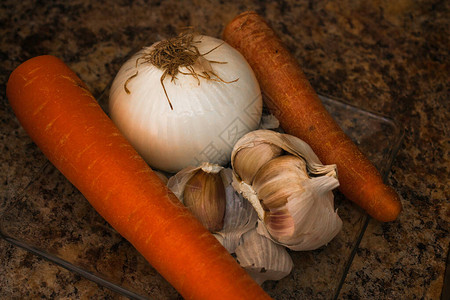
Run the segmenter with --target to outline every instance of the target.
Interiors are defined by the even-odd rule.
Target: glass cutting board
[[[39,174],[20,192],[0,214],[0,233],[3,238],[12,243],[44,257],[91,280],[133,299],[181,299],[177,292],[154,270],[136,250],[100,217],[78,190],[71,185],[50,163],[46,163]],[[300,252],[290,251],[295,265],[291,274],[282,280],[265,282],[262,286],[269,294],[277,299],[336,299],[368,222],[369,218],[364,212],[344,198],[339,192],[335,192],[335,205],[343,222],[343,228],[336,238],[326,246],[314,251]],[[343,129],[386,177],[402,140],[403,132],[400,126],[390,119],[321,95],[323,103]],[[108,89],[98,99],[103,108],[107,107]]]

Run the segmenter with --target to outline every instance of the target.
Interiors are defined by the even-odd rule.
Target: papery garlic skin
[[[255,228],[242,236],[239,246],[236,249],[236,258],[238,262],[250,275],[260,285],[267,280],[280,280],[289,274],[293,267],[293,261],[289,254],[283,246],[274,243],[269,239],[257,233]]]
[[[234,189],[232,186],[232,170],[227,168],[222,171],[221,173],[224,179],[226,195],[226,209],[223,229],[214,234],[220,242],[230,253],[234,253],[237,246],[238,246],[241,236],[247,232],[256,228],[257,221],[258,219],[257,214],[252,205],[238,193]]]
[[[202,160],[221,165],[228,163],[233,144],[244,134],[257,128],[262,114],[262,97],[258,82],[252,70],[242,55],[236,50],[221,40],[206,36],[196,36],[195,41],[200,53],[208,53],[203,57],[211,61],[224,62],[226,63],[212,63],[206,67],[211,67],[216,75],[228,83],[201,78],[197,80],[194,76],[178,74],[174,82],[168,75],[163,82],[173,107],[173,111],[169,105],[161,83],[162,70],[148,63],[136,62],[145,53],[151,51],[154,45],[141,50],[124,63],[117,74],[111,87],[109,99],[109,113],[115,124],[149,165],[156,169],[174,173],[190,165],[198,165]],[[125,82],[138,71],[138,75],[127,83],[128,95],[124,88]],[[199,61],[200,68],[205,68],[205,64]],[[179,71],[188,72],[184,68]]]
[[[236,143],[232,153],[233,177],[233,186],[254,206],[259,216],[257,233],[293,250],[311,250],[319,248],[332,240],[342,228],[342,222],[334,208],[334,204],[332,190],[339,186],[336,165],[323,165],[309,146],[301,140],[292,136],[268,130],[259,130],[248,133]],[[265,143],[277,146],[284,150],[286,154],[271,159],[263,164],[255,173],[252,184],[246,183],[241,177],[239,172],[245,165],[241,166],[239,151],[250,152],[254,146]]]
[[[184,204],[184,200],[183,198],[184,194],[184,190],[187,183],[191,178],[198,170],[202,170],[207,173],[218,174],[225,168],[219,165],[207,162],[203,162],[198,166],[189,166],[181,170],[174,175],[169,178],[167,184],[169,188],[177,197]]]
[[[278,211],[277,214],[270,214],[266,215],[266,222],[259,221],[258,233],[267,237],[278,243],[296,251],[303,251],[314,250],[327,244],[342,230],[342,220],[338,217],[337,213],[334,209],[332,189],[337,188],[339,184],[336,178],[328,176],[322,176],[304,182],[305,187],[304,191],[291,196],[284,207],[284,211]],[[282,222],[289,226],[277,226]]]

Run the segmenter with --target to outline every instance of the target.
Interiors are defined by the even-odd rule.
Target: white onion
[[[155,44],[136,53],[122,66],[113,82],[110,92],[109,112],[114,123],[151,167],[168,172],[176,172],[187,166],[208,162],[223,165],[229,162],[232,149],[236,141],[246,133],[258,127],[262,111],[262,99],[259,85],[250,66],[239,52],[219,39],[206,36],[196,36],[195,40],[201,42],[196,44],[199,52],[203,54],[220,45],[220,46],[203,57],[210,61],[226,62],[225,64],[211,63],[214,73],[225,81],[232,81],[238,78],[236,82],[226,83],[200,78],[200,83],[192,76],[179,74],[173,83],[171,76],[166,76],[164,83],[169,99],[173,106],[173,111],[169,104],[160,81],[164,71],[148,63],[139,63],[136,68],[136,60],[145,53],[151,51]],[[139,74],[127,83],[130,94],[125,93],[124,84],[137,70]],[[181,67],[180,71],[189,72]]]

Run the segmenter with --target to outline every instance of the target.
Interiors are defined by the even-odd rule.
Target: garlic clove
[[[273,159],[266,163],[259,169],[254,178],[253,187],[264,207],[268,209],[272,209],[280,207],[286,204],[288,197],[293,193],[303,190],[302,181],[308,179],[305,160],[292,155],[284,155]]]
[[[196,172],[199,170],[203,170],[204,172],[217,174],[221,172],[224,168],[220,165],[214,164],[207,162],[203,162],[198,167],[191,166],[184,168],[168,179],[167,185],[172,192],[173,192],[182,203],[184,203],[183,198],[183,194],[185,187],[187,183],[194,174]]]
[[[240,244],[236,249],[236,258],[238,262],[252,277],[258,284],[262,284],[265,280],[280,280],[289,274],[293,267],[293,263],[292,259],[284,247],[276,244],[265,237],[258,234],[255,228],[242,236]]]
[[[258,217],[256,212],[252,205],[238,193],[234,189],[232,185],[234,183],[233,178],[234,175],[231,169],[222,167],[219,165],[205,162],[196,167],[187,167],[170,177],[167,185],[183,204],[184,202],[184,191],[188,182],[197,171],[201,170],[207,173],[217,174],[221,177],[225,191],[226,204],[225,207],[225,214],[223,228],[219,231],[213,233],[220,243],[232,254],[235,250],[242,234],[255,227]]]
[[[183,201],[185,205],[209,231],[214,232],[221,230],[223,226],[224,220],[226,201],[226,197],[225,190],[222,179],[219,173],[209,173],[200,169],[195,172],[191,178],[187,182],[183,194]]]
[[[234,157],[233,164],[234,169],[241,179],[246,183],[251,184],[256,173],[262,165],[269,161],[275,157],[279,156],[282,152],[281,148],[275,145],[267,143],[259,143],[250,147],[242,148],[241,150],[237,151]]]
[[[332,189],[336,188],[339,184],[336,178],[329,176],[316,177],[304,182],[304,191],[299,193],[294,194],[289,198],[284,210],[280,210],[278,215],[271,218],[266,218],[265,222],[259,221],[260,226],[257,227],[258,233],[265,236],[282,245],[287,247],[292,250],[299,251],[315,250],[328,243],[339,233],[342,228],[342,221],[339,217],[333,206],[333,198]],[[294,224],[287,224],[284,232],[281,225],[285,219],[289,219],[293,220]],[[291,235],[285,233],[291,231]]]
[[[200,167],[194,167],[190,166],[192,167],[187,167],[183,169],[168,179],[167,185],[172,192],[176,195],[179,200],[183,203],[183,194],[186,184],[196,171],[200,169]]]

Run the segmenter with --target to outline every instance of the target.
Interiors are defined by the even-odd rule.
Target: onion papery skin
[[[123,64],[112,83],[109,96],[109,113],[112,120],[137,151],[152,168],[168,172],[176,172],[188,166],[195,166],[204,161],[225,166],[229,161],[234,143],[245,134],[256,129],[259,125],[262,112],[262,98],[260,88],[254,73],[243,56],[236,50],[219,39],[206,36],[198,36],[194,39],[202,42],[196,44],[200,53],[206,53],[215,47],[221,45],[203,57],[210,61],[227,62],[223,64],[210,63],[214,73],[225,81],[232,81],[238,78],[236,82],[227,83],[200,78],[200,83],[194,76],[178,74],[174,81],[168,74],[163,81],[169,98],[173,106],[172,111],[161,84],[161,77],[164,71],[142,60],[136,65],[136,61],[145,52],[149,52],[155,44],[139,51]],[[127,79],[134,75],[138,70],[138,75],[126,83],[130,93],[126,93],[124,86]],[[180,68],[181,72],[189,72],[185,69]]]

